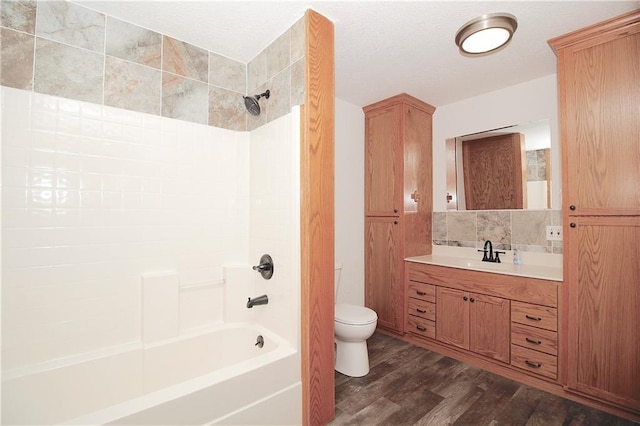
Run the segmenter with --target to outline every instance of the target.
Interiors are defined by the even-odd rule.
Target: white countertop
[[[524,264],[518,265],[512,264],[513,252],[509,251],[501,257],[503,263],[482,262],[482,253],[476,253],[476,249],[453,247],[433,246],[433,254],[406,258],[405,261],[484,272],[518,276],[557,281],[563,281],[562,255],[522,252],[521,257]]]

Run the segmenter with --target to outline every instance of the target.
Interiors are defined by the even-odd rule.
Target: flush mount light
[[[463,55],[473,56],[477,56],[493,52],[507,44],[511,39],[517,28],[517,21],[514,15],[504,13],[494,13],[483,15],[468,22],[460,28],[456,34],[455,41],[460,50]]]

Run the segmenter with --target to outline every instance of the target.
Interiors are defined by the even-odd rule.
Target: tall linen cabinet
[[[401,94],[362,108],[365,114],[365,305],[378,313],[378,326],[392,332],[404,333],[404,257],[430,254],[432,241],[431,232],[432,197],[432,118],[434,107],[406,94]]]
[[[567,340],[562,351],[565,359],[564,380],[566,389],[640,414],[640,9],[621,16],[554,39],[549,42],[558,57],[559,101],[563,166],[563,201],[565,253],[564,258],[564,285],[562,301],[562,327]]]

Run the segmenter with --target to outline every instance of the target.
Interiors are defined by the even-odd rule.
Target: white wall
[[[300,107],[294,107],[293,112],[268,123],[250,133],[250,212],[249,265],[257,265],[262,254],[270,254],[274,263],[274,274],[270,280],[265,280],[257,273],[252,271],[255,293],[245,295],[249,298],[267,294],[269,301],[268,306],[256,306],[249,312],[258,323],[274,331],[290,342],[299,342],[300,318],[300,169]]]
[[[561,192],[560,151],[558,129],[557,100],[557,89],[556,74],[540,78],[437,108],[434,115],[433,138],[434,171],[433,178],[433,193],[434,211],[446,211],[446,159],[445,139],[491,129],[545,119],[550,119],[551,136],[552,200],[552,208],[560,209]]]
[[[336,127],[335,144],[335,252],[336,264],[341,264],[340,289],[336,302],[364,305],[364,114],[361,108],[336,98],[335,111],[335,123]]]

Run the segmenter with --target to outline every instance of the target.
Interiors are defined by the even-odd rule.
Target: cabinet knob
[[[576,210],[576,206],[574,205],[570,205],[569,208],[570,210],[574,211]]]
[[[473,303],[475,302],[475,299],[474,298],[470,298],[470,302]]]
[[[464,301],[467,301],[468,299],[465,295],[463,298]]]
[[[394,221],[393,224],[396,225],[398,224],[398,221]]]
[[[398,213],[398,209],[394,209],[393,211],[394,213]]]
[[[572,223],[574,222],[570,223],[570,227],[573,228],[575,228],[577,226],[576,223]]]

